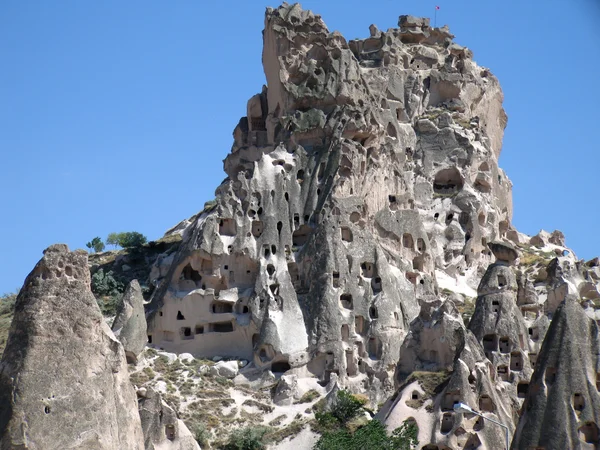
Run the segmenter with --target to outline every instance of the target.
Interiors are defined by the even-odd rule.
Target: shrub
[[[266,447],[263,441],[265,434],[269,431],[269,427],[259,426],[251,426],[241,429],[235,430],[231,435],[229,441],[225,447],[226,450],[261,450]]]
[[[100,296],[117,296],[124,292],[124,285],[114,277],[113,271],[110,271],[105,274],[102,268],[91,276],[91,288],[93,293]]]
[[[352,420],[366,411],[365,406],[366,400],[357,397],[346,391],[340,390],[335,403],[329,412],[317,412],[315,416],[322,435],[313,449],[318,450],[360,450],[367,449],[374,450],[411,450],[418,444],[416,424],[412,421],[407,421],[393,432],[391,436],[388,436],[384,424],[374,419],[355,429],[357,422]]]

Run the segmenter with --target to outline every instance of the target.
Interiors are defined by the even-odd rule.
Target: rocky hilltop
[[[133,391],[118,378],[129,360],[141,412],[118,422],[136,444],[97,448],[148,448],[196,448],[181,418],[202,421],[222,433],[251,416],[253,424],[285,425],[272,448],[310,448],[316,439],[309,426],[315,410],[301,405],[344,389],[364,396],[390,432],[408,420],[417,422],[419,447],[425,450],[505,448],[505,433],[493,420],[505,424],[512,449],[599,448],[598,321],[600,317],[600,261],[579,261],[559,231],[528,236],[512,227],[512,184],[498,164],[506,121],[500,84],[489,69],[476,65],[471,50],[454,42],[448,27],[432,28],[428,19],[400,15],[397,28],[382,31],[371,25],[367,39],[347,41],[339,32],[330,32],[320,16],[287,3],[266,11],[262,60],[267,83],[247,104],[247,113],[233,130],[233,147],[223,162],[227,177],[216,190],[216,200],[166,233],[163,240],[178,244],[151,258],[109,260],[114,270],[144,276],[153,293],[145,306],[138,283],[131,283],[112,327],[121,342],[99,321],[97,308],[72,309],[63,302],[56,302],[52,289],[62,286],[57,298],[89,303],[89,273],[59,260],[85,257],[52,247],[27,281],[17,303],[15,321],[0,369],[5,408],[0,413],[4,442],[22,442],[21,403],[45,401],[54,412],[55,391],[39,392],[37,381],[44,359],[28,356],[48,351],[35,323],[50,320],[52,311],[79,315],[78,324],[90,322],[90,327],[67,326],[63,334],[74,340],[91,333],[109,343],[113,383],[105,389],[123,389],[122,398],[129,399]],[[61,275],[42,269],[49,258],[55,258]],[[458,401],[470,405],[478,414],[456,412]],[[74,375],[58,372],[57,383],[71,383]],[[58,283],[64,271],[83,277]],[[223,406],[221,411],[205,412],[216,402]],[[93,356],[99,344],[81,350]],[[109,436],[124,440],[119,427]],[[65,431],[64,442],[77,438]],[[166,373],[167,384],[155,370]]]

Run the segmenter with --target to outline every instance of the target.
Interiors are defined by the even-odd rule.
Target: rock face
[[[515,449],[536,448],[543,448],[547,450],[570,449],[597,449],[600,445],[599,427],[600,421],[600,396],[599,391],[600,361],[598,357],[600,350],[597,324],[587,316],[579,303],[573,300],[566,300],[559,307],[551,324],[537,360],[536,366],[511,448]]]
[[[185,425],[177,416],[173,410],[162,399],[159,393],[149,388],[138,391],[139,401],[139,410],[144,436],[145,446],[145,450],[201,450],[193,435]]]
[[[497,164],[507,119],[502,107],[503,95],[496,77],[472,60],[472,51],[455,43],[447,27],[433,29],[427,19],[401,15],[397,27],[382,32],[372,24],[368,39],[348,41],[337,32],[330,32],[319,15],[286,3],[265,13],[263,64],[267,85],[247,102],[247,112],[233,132],[233,148],[223,162],[227,177],[216,190],[216,198],[199,213],[173,229],[183,237],[177,251],[157,257],[150,280],[155,288],[148,312],[148,335],[154,345],[171,352],[186,352],[198,357],[238,358],[252,361],[237,377],[252,373],[255,379],[282,377],[278,401],[291,401],[295,377],[315,376],[322,386],[335,385],[368,395],[374,405],[396,392],[379,416],[392,429],[411,417],[419,422],[419,440],[426,450],[457,448],[497,449],[504,438],[502,430],[481,419],[453,412],[453,404],[461,400],[514,430],[536,365],[542,341],[554,338],[546,331],[561,302],[582,299],[583,314],[600,321],[600,263],[578,261],[560,231],[529,237],[512,228],[512,184]],[[544,420],[541,408],[533,421]]]
[[[105,323],[90,289],[90,278],[85,251],[69,252],[67,245],[57,244],[46,249],[43,257],[26,279],[17,301],[9,338],[0,366],[0,449],[59,449],[74,448],[97,449],[143,449],[143,439],[134,390],[129,381],[127,366],[122,346]]]
[[[138,358],[144,349],[148,340],[147,333],[147,326],[144,308],[144,302],[141,288],[137,280],[134,280],[129,283],[123,296],[122,301],[112,326],[112,331],[122,344],[126,354],[127,362],[132,363],[137,363]]]
[[[392,392],[394,370],[403,340],[420,309],[420,301],[437,297],[436,268],[451,277],[475,277],[492,259],[486,243],[503,238],[509,229],[512,211],[511,184],[497,163],[506,120],[499,83],[489,71],[474,64],[470,50],[454,43],[447,28],[430,28],[428,19],[401,16],[398,27],[382,33],[372,26],[370,38],[347,42],[338,32],[330,33],[320,17],[295,5],[284,5],[265,14],[263,62],[268,85],[248,101],[247,114],[234,130],[234,147],[223,163],[228,178],[216,190],[216,202],[187,223],[178,253],[154,269],[156,289],[149,315],[149,332],[155,344],[169,351],[188,352],[205,358],[217,355],[251,359],[256,367],[281,372],[312,373],[326,383],[332,373],[338,374],[346,385],[372,386],[371,392]]]

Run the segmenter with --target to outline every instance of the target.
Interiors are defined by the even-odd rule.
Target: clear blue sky
[[[137,230],[156,240],[170,227],[200,210],[225,176],[221,162],[231,148],[233,128],[245,111],[247,98],[260,91],[264,78],[261,63],[262,30],[266,0],[215,2],[196,0],[162,1],[158,0],[44,1],[3,0],[0,4],[0,156],[0,293],[19,288],[46,246],[60,241],[73,248],[84,248],[86,242],[97,235],[104,239],[109,232]],[[303,6],[321,14],[331,30],[340,30],[347,39],[367,36],[371,22],[384,29],[396,26],[399,14],[432,16],[436,2],[439,6],[437,25],[448,24],[458,43],[473,49],[477,63],[490,68],[502,84],[509,121],[500,162],[514,184],[514,223],[519,230],[533,235],[540,229],[561,229],[578,256],[587,259],[600,254],[600,175],[600,146],[598,142],[600,51],[600,7],[595,0],[397,1],[323,0],[302,2]]]

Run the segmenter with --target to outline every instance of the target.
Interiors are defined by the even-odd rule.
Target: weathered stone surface
[[[233,379],[237,376],[239,369],[237,361],[218,361],[215,365],[210,367],[209,371],[212,375],[224,377],[229,379]]]
[[[87,263],[87,252],[80,250],[71,253],[65,244],[57,244],[46,249],[43,257],[26,279],[17,301],[9,338],[0,366],[0,449],[54,449],[61,450],[69,448],[102,449],[143,449],[143,439],[134,390],[129,381],[124,349],[104,321],[95,299],[90,290],[90,275]]]
[[[370,388],[372,402],[379,402],[394,389],[393,375],[403,340],[420,309],[420,301],[437,296],[436,268],[455,278],[485,268],[492,259],[487,242],[505,240],[512,214],[511,183],[497,165],[506,120],[499,83],[488,70],[476,66],[468,49],[452,43],[448,28],[432,29],[427,18],[400,17],[400,28],[383,32],[371,26],[368,39],[347,42],[338,32],[330,33],[321,17],[296,5],[286,5],[266,11],[262,61],[268,85],[248,101],[247,112],[234,131],[234,145],[223,166],[228,177],[217,189],[215,203],[191,220],[183,232],[183,242],[167,268],[164,261],[152,271],[157,288],[150,303],[149,330],[153,342],[169,351],[188,352],[200,357],[224,356],[251,360],[254,367],[275,372],[312,373],[326,384],[335,372],[344,385]]]
[[[179,419],[173,409],[166,404],[162,399],[160,394],[149,387],[148,389],[138,390],[139,404],[139,411],[144,437],[145,450],[201,450],[194,437],[183,421]]]
[[[137,363],[138,358],[146,346],[147,340],[147,326],[144,308],[144,302],[141,288],[137,280],[134,280],[129,283],[123,296],[122,301],[112,326],[112,331],[123,345],[128,363]]]
[[[577,301],[567,299],[557,310],[544,340],[529,387],[528,392],[512,445],[512,449],[543,448],[548,450],[571,449],[595,449],[600,445],[598,426],[600,422],[600,395],[598,391],[598,383],[600,343],[598,339],[598,327],[594,321],[589,319]]]

